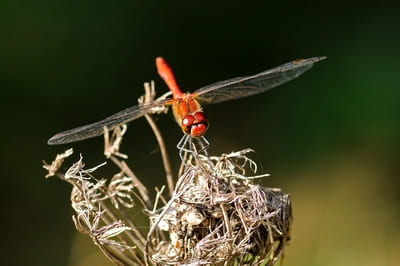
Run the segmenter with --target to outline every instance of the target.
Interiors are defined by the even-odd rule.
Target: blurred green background
[[[45,180],[41,160],[51,161],[55,155],[70,147],[76,149],[71,164],[82,153],[89,167],[105,161],[102,155],[103,139],[98,138],[66,146],[47,146],[46,140],[57,132],[101,119],[128,106],[135,105],[143,90],[142,83],[154,79],[159,95],[168,90],[155,71],[154,58],[163,55],[173,68],[179,84],[185,90],[190,91],[213,82],[241,75],[252,74],[294,59],[316,56],[329,57],[298,79],[262,95],[206,107],[211,123],[207,136],[212,145],[209,152],[215,154],[251,147],[257,151],[252,157],[259,163],[261,170],[273,174],[262,183],[271,187],[280,187],[292,196],[294,215],[292,240],[285,254],[285,265],[398,265],[400,242],[399,150],[400,144],[400,26],[399,7],[384,2],[370,1],[355,2],[337,1],[318,3],[311,1],[104,1],[47,0],[35,1],[3,0],[0,4],[0,83],[2,94],[1,197],[3,209],[1,222],[2,236],[2,265],[109,265],[87,237],[76,234],[71,219],[72,212],[69,202],[69,186],[56,179]],[[145,120],[141,119],[130,124],[121,151],[129,154],[129,162],[136,173],[151,187],[162,184],[164,174],[157,145]],[[170,114],[156,117],[168,146],[175,173],[179,159],[175,146],[182,134]]]

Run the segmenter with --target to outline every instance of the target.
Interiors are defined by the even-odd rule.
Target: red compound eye
[[[182,126],[192,126],[193,122],[194,124],[195,118],[193,115],[186,115],[183,119],[181,123],[182,123]]]
[[[194,117],[197,123],[198,122],[205,122],[207,121],[207,117],[204,112],[199,111],[201,112],[196,112],[194,115]]]
[[[182,119],[181,126],[184,133],[196,138],[203,136],[207,130],[208,126],[208,120],[206,116],[203,112],[197,112],[193,115],[187,115]]]
[[[190,134],[191,130],[191,128],[195,120],[194,116],[192,115],[187,115],[182,119],[181,126],[181,127],[184,133],[186,134]]]
[[[193,125],[191,129],[190,135],[195,138],[196,138],[200,137],[204,135],[208,127],[208,124],[206,123],[199,123],[194,125]]]

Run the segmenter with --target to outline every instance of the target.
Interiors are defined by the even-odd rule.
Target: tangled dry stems
[[[194,156],[188,161],[183,175],[179,179],[173,196],[165,206],[153,212],[150,217],[153,226],[157,226],[156,233],[168,232],[171,240],[151,242],[157,251],[152,257],[155,262],[164,265],[168,264],[191,265],[223,264],[256,265],[269,259],[271,266],[279,258],[289,237],[289,228],[291,221],[291,208],[289,196],[282,193],[280,189],[265,188],[253,183],[254,178],[263,176],[246,176],[246,171],[254,171],[255,163],[245,155],[253,150],[247,149],[241,151],[222,155],[218,157]]]
[[[105,156],[122,170],[117,173],[109,180],[95,178],[92,172],[99,171],[106,163],[86,170],[82,157],[64,173],[59,170],[64,160],[73,154],[71,149],[60,155],[50,164],[44,163],[44,168],[49,171],[46,177],[56,176],[72,185],[71,204],[76,213],[73,217],[73,221],[78,231],[89,235],[107,258],[117,265],[258,265],[274,265],[281,256],[289,239],[289,231],[292,217],[290,197],[279,189],[266,188],[256,184],[255,180],[268,175],[255,175],[258,166],[247,156],[252,150],[248,149],[219,156],[210,156],[198,153],[195,148],[183,158],[182,165],[176,184],[173,184],[172,173],[161,134],[149,115],[145,116],[155,133],[161,149],[166,173],[169,193],[166,197],[164,186],[159,190],[153,203],[147,189],[140,181],[126,163],[127,156],[118,151],[127,126],[116,127],[111,136],[105,128]],[[149,218],[149,227],[146,237],[132,218],[128,217],[128,210],[133,208],[141,208]],[[147,85],[145,102],[155,99],[154,86]]]

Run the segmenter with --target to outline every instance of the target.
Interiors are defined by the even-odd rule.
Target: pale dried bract
[[[65,159],[66,158],[73,154],[73,150],[72,148],[67,150],[64,153],[60,154],[58,154],[51,164],[47,164],[44,160],[43,163],[43,168],[47,170],[48,172],[48,173],[45,177],[47,178],[55,175],[63,163]]]

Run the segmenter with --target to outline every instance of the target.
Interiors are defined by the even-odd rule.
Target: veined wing
[[[296,78],[311,68],[313,64],[326,58],[327,57],[312,57],[314,58],[296,60],[250,76],[240,77],[214,83],[196,90],[193,94],[199,102],[203,104],[216,103],[248,96],[264,92],[270,89]]]
[[[129,122],[138,118],[150,112],[152,108],[160,106],[167,105],[171,104],[171,99],[164,100],[153,102],[146,104],[134,106],[127,108],[104,119],[100,121],[58,133],[48,140],[48,144],[52,145],[70,143],[102,135],[104,132],[104,125],[110,130],[114,129],[117,126]]]

